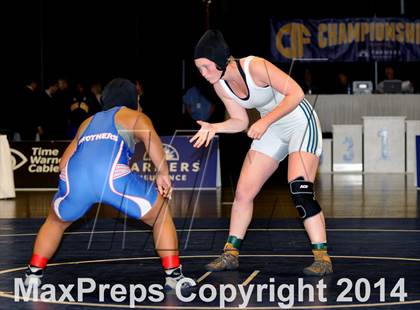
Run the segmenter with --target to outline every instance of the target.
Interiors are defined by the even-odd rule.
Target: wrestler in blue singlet
[[[75,221],[84,215],[94,203],[104,203],[110,205],[131,217],[138,219],[144,216],[153,206],[157,198],[157,191],[152,183],[146,181],[139,175],[131,171],[129,167],[129,160],[133,153],[134,144],[128,142],[128,135],[121,136],[115,123],[115,114],[122,108],[118,106],[103,112],[96,113],[92,119],[78,139],[77,148],[60,175],[59,188],[53,200],[54,209],[58,217],[64,221]]]

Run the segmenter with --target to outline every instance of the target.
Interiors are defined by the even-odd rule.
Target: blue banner
[[[349,18],[347,19],[336,19],[306,20],[298,19],[281,21],[271,20],[271,53],[274,62],[288,62],[293,59],[300,58],[325,58],[331,61],[398,61],[405,62],[420,61],[420,19],[415,20],[403,18]]]
[[[220,177],[220,169],[218,145],[218,136],[215,137],[207,148],[203,147],[196,149],[188,140],[193,136],[160,136],[165,152],[166,158],[169,168],[170,175],[174,189],[214,189],[221,186]],[[142,143],[137,143],[131,164],[131,169],[139,173],[145,180],[154,181],[155,177],[155,169]]]
[[[217,135],[212,141],[210,146],[206,148],[195,149],[189,141],[192,136],[160,136],[165,152],[173,187],[176,189],[215,189],[221,186],[218,140]],[[12,165],[14,172],[15,189],[46,190],[56,190],[57,188],[59,173],[59,161],[70,141],[59,141],[53,142],[49,141],[35,142],[11,142],[10,146],[12,158]],[[132,170],[141,174],[144,179],[153,181],[155,177],[155,171],[153,165],[144,149],[143,143],[137,143],[134,155],[130,163]]]

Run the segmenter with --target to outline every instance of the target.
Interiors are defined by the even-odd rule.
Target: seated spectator
[[[352,94],[352,84],[349,77],[347,73],[343,72],[339,72],[336,79],[336,83],[334,87],[333,93],[340,94]]]
[[[376,92],[379,93],[413,93],[414,89],[412,83],[408,80],[402,80],[396,77],[395,75],[394,68],[389,65],[385,67],[384,72],[384,80],[383,80],[377,85]],[[397,82],[397,86],[399,81],[400,83],[398,89],[392,89],[388,90],[386,85],[387,81],[392,81]]]
[[[314,94],[319,94],[320,92],[319,88],[318,86],[314,84],[314,81],[312,73],[309,69],[305,69],[303,77],[303,81],[300,85],[305,94],[309,94],[307,95]]]

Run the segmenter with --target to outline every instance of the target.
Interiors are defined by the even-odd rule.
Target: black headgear
[[[201,58],[206,58],[216,63],[222,72],[226,69],[229,57],[230,57],[230,51],[228,46],[226,43],[222,34],[219,30],[213,30],[211,29],[206,31],[197,44],[195,48],[194,55],[194,59]]]
[[[127,107],[131,109],[137,110],[138,106],[137,90],[134,84],[130,81],[126,79],[120,78],[116,78],[109,82],[105,87],[102,94],[101,99],[101,103],[104,110],[108,110],[116,106],[123,106]]]

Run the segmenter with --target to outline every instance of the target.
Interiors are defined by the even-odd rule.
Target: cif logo
[[[15,149],[12,148],[10,149],[11,153],[11,158],[13,170],[16,170],[23,166],[28,160],[24,154],[23,154],[19,151]]]
[[[292,58],[299,58],[303,56],[303,49],[305,44],[310,44],[311,33],[307,27],[300,23],[291,23],[283,25],[278,31],[276,38],[276,47],[277,49],[283,57],[291,59]]]
[[[166,161],[179,161],[179,154],[177,150],[172,146],[168,144],[163,144],[163,148],[165,153],[165,157]],[[151,160],[149,155],[146,151],[143,157],[143,161],[149,161]]]

